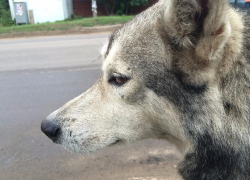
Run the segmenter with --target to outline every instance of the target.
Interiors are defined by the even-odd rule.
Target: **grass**
[[[47,31],[64,30],[68,30],[73,28],[82,27],[89,27],[107,25],[122,24],[132,19],[134,17],[132,16],[102,16],[104,17],[90,18],[85,18],[77,19],[62,21],[58,21],[54,23],[31,24],[27,25],[16,26],[6,27],[0,27],[0,34],[18,32],[23,32],[42,31]]]

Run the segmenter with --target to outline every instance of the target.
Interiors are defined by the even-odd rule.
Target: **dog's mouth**
[[[53,141],[53,143],[57,144],[61,144],[61,139],[56,139],[51,141]]]
[[[123,141],[119,139],[116,140],[112,143],[108,146],[111,146],[118,145],[119,144],[123,144]]]
[[[116,145],[121,145],[125,143],[125,140],[120,139],[116,138],[115,137],[112,141],[108,142],[107,142],[106,146],[98,146],[103,143],[99,143],[96,147],[96,143],[97,142],[93,141],[87,143],[83,143],[83,144],[74,140],[75,143],[72,144],[72,140],[71,142],[60,139],[59,138],[56,142],[55,140],[54,143],[62,145],[68,150],[75,153],[80,153],[87,154],[93,152],[94,152],[105,147],[110,147]]]

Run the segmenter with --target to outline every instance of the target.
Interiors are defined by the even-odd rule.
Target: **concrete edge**
[[[67,30],[63,30],[47,31],[40,31],[24,32],[20,32],[8,33],[0,34],[0,39],[13,38],[33,37],[42,36],[52,36],[61,35],[80,34],[84,34],[97,33],[106,32],[110,32],[114,31],[120,27],[121,27],[121,24],[116,24],[118,25],[99,26],[91,27],[78,27]]]

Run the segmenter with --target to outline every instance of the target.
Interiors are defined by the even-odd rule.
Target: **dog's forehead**
[[[171,52],[169,47],[168,47],[167,43],[163,42],[160,36],[157,32],[151,32],[153,31],[147,33],[148,38],[143,35],[143,34],[135,36],[120,37],[116,39],[116,40],[112,42],[112,46],[109,50],[108,55],[106,51],[108,47],[107,43],[103,48],[102,54],[104,59],[102,71],[106,72],[104,71],[111,69],[115,69],[119,71],[124,71],[129,68],[133,70],[138,68],[136,67],[141,67],[140,64],[144,63],[151,64],[156,62],[160,62],[169,66],[170,66],[172,58]],[[105,58],[104,54],[107,54]]]
[[[155,61],[160,61],[166,63],[170,63],[171,59],[171,55],[166,37],[162,37],[163,28],[160,22],[161,20],[160,11],[157,5],[151,9],[151,10],[141,14],[122,26],[122,27],[118,29],[109,37],[109,41],[103,46],[102,51],[102,55],[104,60],[102,69],[104,72],[111,68],[118,69],[124,71],[132,66],[131,68],[135,68],[141,63],[147,63],[151,64]]]
[[[113,72],[118,72],[122,74],[126,74],[126,69],[128,69],[128,65],[126,61],[125,62],[121,56],[122,52],[120,44],[118,42],[114,42],[114,44],[112,46],[108,55],[103,62],[102,69],[104,77]],[[107,44],[106,46],[108,46]],[[106,48],[105,46],[104,48]]]
[[[114,41],[115,43],[118,39],[120,43],[123,42],[127,42],[129,41],[134,43],[138,36],[143,36],[150,37],[144,33],[146,33],[155,29],[156,24],[154,23],[161,17],[160,13],[162,8],[159,8],[159,6],[163,6],[159,4],[159,5],[154,6],[149,9],[146,11],[136,16],[131,20],[124,24],[110,35],[108,43],[105,44],[105,51],[103,48],[103,53],[102,55],[106,58],[113,47]]]
[[[104,60],[103,62],[102,69],[104,73],[104,75],[108,73],[108,71],[117,71],[117,72],[126,74],[125,71],[129,68],[128,65],[129,59],[132,53],[132,51],[130,51],[126,50],[132,48],[133,44],[132,39],[136,37],[131,35],[133,34],[127,33],[125,32],[129,30],[130,29],[131,30],[129,23],[127,23],[110,35],[109,40],[103,47],[101,51],[102,56]],[[125,56],[127,55],[123,52],[127,52],[128,57]]]

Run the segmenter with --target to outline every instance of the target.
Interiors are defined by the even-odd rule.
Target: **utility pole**
[[[92,9],[94,19],[96,16],[97,18],[97,4],[96,0],[92,0]]]

